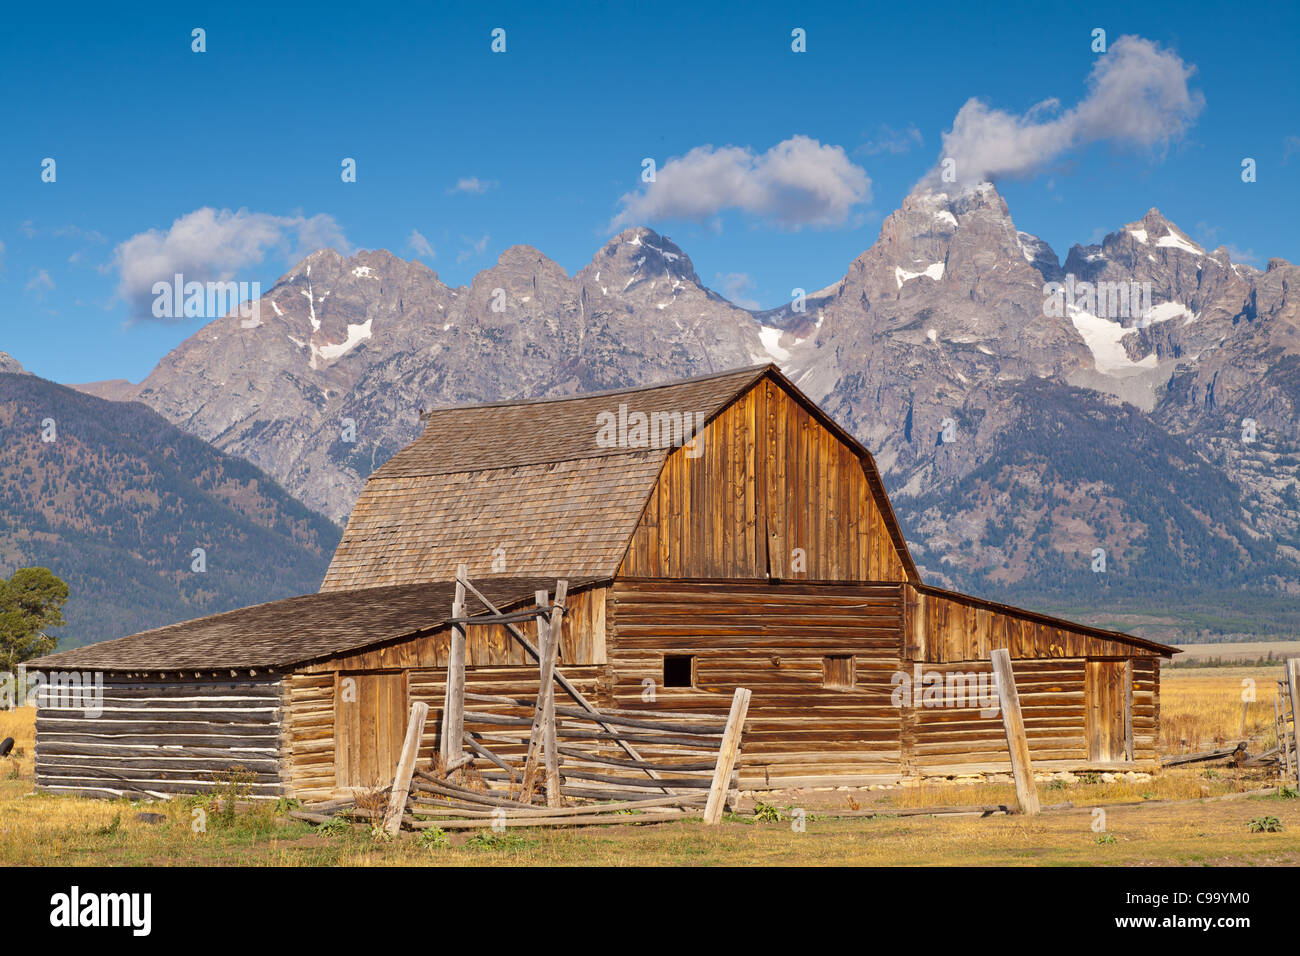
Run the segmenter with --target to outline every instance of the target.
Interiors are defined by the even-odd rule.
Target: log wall
[[[336,781],[338,735],[335,725],[335,672],[322,670],[292,675],[288,680],[285,728],[286,791],[303,800],[325,800],[342,793]],[[407,673],[407,694],[401,710],[408,715],[411,703],[422,700],[430,709],[418,756],[422,766],[437,755],[444,713],[446,668],[414,668]],[[536,663],[530,666],[466,666],[466,686],[467,692],[536,699],[539,683]],[[564,673],[590,700],[596,696],[598,668],[589,665],[565,667]],[[466,718],[465,729],[481,733],[508,733],[511,729]],[[505,756],[517,757],[527,750],[522,744],[492,742],[490,748]],[[493,707],[496,712],[532,717],[530,709]],[[557,705],[571,706],[567,694],[557,689]],[[466,711],[483,709],[468,701]],[[351,675],[359,672],[344,668]]]
[[[1003,645],[1010,648],[1033,759],[1042,768],[1098,766],[1089,753],[1089,736],[1102,713],[1108,728],[1115,720],[1106,706],[1089,713],[1087,673],[1116,672],[1098,664],[1132,659],[1134,754],[1139,763],[1155,760],[1159,725],[1159,662],[1152,650],[945,594],[919,591],[911,585],[630,578],[571,596],[563,644],[563,672],[599,707],[726,715],[736,686],[753,691],[740,766],[743,787],[885,781],[903,776],[1008,770],[1001,716],[981,713],[977,700],[962,707],[927,707],[921,696],[900,707],[895,698],[900,676],[923,670],[977,676],[990,674],[989,650]],[[191,792],[213,788],[217,777],[243,766],[251,775],[255,795],[326,799],[339,793],[335,689],[338,674],[406,674],[406,693],[386,704],[404,717],[415,699],[428,703],[431,713],[421,745],[421,761],[434,758],[441,730],[447,645],[446,631],[306,666],[289,676],[254,679],[105,677],[104,711],[98,718],[44,701],[37,714],[36,774],[41,789],[99,794]],[[469,628],[467,690],[474,693],[535,700],[539,670],[502,628]],[[664,687],[665,654],[694,657],[692,687]],[[465,724],[474,733],[510,738],[519,728],[474,721]],[[506,757],[519,757],[524,744],[499,738],[488,745]]]
[[[734,690],[741,685],[753,691],[743,742],[741,786],[756,786],[836,775],[893,778],[900,773],[900,711],[891,704],[892,675],[900,669],[901,592],[897,586],[768,584],[761,582],[700,582],[624,579],[614,583],[608,608],[610,665],[602,676],[600,703],[605,706],[713,713],[725,718]],[[695,687],[663,687],[664,654],[696,656]],[[851,659],[855,685],[845,689],[826,687],[828,659]],[[647,699],[647,681],[653,683],[654,701]]]
[[[37,700],[35,781],[41,790],[109,796],[209,791],[217,787],[234,771],[246,776],[253,797],[277,797],[281,791],[280,749],[283,688],[279,678],[236,680],[200,679],[166,679],[105,675],[101,714],[89,716],[79,702],[63,702],[43,695]],[[77,706],[50,706],[71,703]]]
[[[1158,756],[1158,661],[1152,650],[1072,629],[1034,615],[992,610],[983,602],[919,593],[910,584],[848,585],[623,578],[612,585],[607,612],[609,666],[601,673],[601,706],[695,710],[723,714],[737,685],[753,690],[742,761],[742,783],[749,786],[895,778],[910,775],[1006,772],[1010,769],[1001,715],[996,711],[990,653],[996,647],[1010,648],[1032,757],[1043,769],[1109,765],[1090,754],[1085,681],[1089,662],[1133,660],[1135,762],[1149,764]],[[664,658],[668,653],[695,657],[693,688],[663,688]],[[918,665],[923,675],[940,674],[946,687],[938,706],[916,686],[911,696],[899,697],[903,676],[914,682]],[[847,667],[852,660],[852,688],[829,676]],[[654,682],[656,702],[644,698],[647,682]]]
[[[1158,656],[1154,649],[1096,635],[1035,614],[999,608],[976,598],[916,587],[904,584],[904,654],[911,667],[920,662],[928,673],[989,675],[991,650],[1005,648],[1010,651],[1033,761],[1046,770],[1085,765],[1103,768],[1122,761],[1107,758],[1096,740],[1098,720],[1118,724],[1122,738],[1123,687],[1105,685],[1087,677],[1104,662],[1115,664],[1105,672],[1122,671],[1122,660],[1133,660],[1134,761],[1149,763],[1157,758],[1158,718]],[[904,737],[904,750],[915,756],[912,765],[921,774],[1010,772],[1001,715],[981,716],[979,706],[948,708],[929,707],[916,705]]]

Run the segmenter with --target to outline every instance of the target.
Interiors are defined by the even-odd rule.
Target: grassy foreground
[[[1124,801],[1211,797],[1276,783],[1261,772],[1193,768],[1163,772],[1154,779],[1105,783],[1093,777],[1039,784],[1043,805],[1072,801],[1078,809],[1034,818],[898,817],[831,819],[823,814],[856,806],[875,809],[1012,802],[1012,788],[1007,784],[930,785],[870,793],[837,791],[765,796],[780,819],[758,824],[749,816],[731,818],[718,829],[687,822],[631,827],[455,833],[432,845],[375,839],[364,831],[327,832],[285,817],[272,804],[226,817],[200,800],[179,800],[157,803],[94,800],[32,793],[33,713],[27,710],[0,714],[0,738],[14,736],[20,756],[0,762],[0,865],[265,865],[276,866],[473,865],[1156,865],[1300,865],[1300,798],[1258,797],[1206,803],[1109,807],[1101,834],[1091,808]],[[1165,719],[1202,743],[1234,737],[1241,719],[1240,668],[1165,673]],[[1251,822],[1274,818],[1281,830],[1252,833]],[[792,807],[807,811],[803,833],[792,826]],[[137,819],[140,812],[160,815],[156,823]],[[1258,672],[1261,689],[1269,673]]]

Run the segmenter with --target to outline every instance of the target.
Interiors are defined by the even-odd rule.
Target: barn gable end
[[[916,579],[916,573],[870,454],[794,390],[773,368],[716,414],[690,446],[673,449],[662,467],[618,572],[621,576],[678,578],[789,579],[896,582]]]

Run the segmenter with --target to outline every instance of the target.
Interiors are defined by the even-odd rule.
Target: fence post
[[[733,696],[733,700],[721,743],[717,762],[704,814],[704,823],[708,825],[720,824],[740,743],[752,691],[738,687]]]
[[[463,749],[466,637],[466,627],[462,624],[453,624],[450,637],[450,646],[446,680],[442,758],[444,768],[452,765],[461,754]],[[467,566],[462,564],[458,566],[452,612],[453,619],[465,617],[466,595],[464,581],[467,577]]]
[[[995,649],[991,656],[999,698],[999,702],[1004,728],[1007,738],[1018,803],[1021,812],[1027,815],[1037,815],[1040,807],[1033,776],[1028,745],[1008,650]]]
[[[1131,763],[1135,758],[1133,719],[1133,686],[1134,680],[1132,659],[1127,659],[1125,663],[1124,676],[1125,685],[1124,702],[1124,737],[1125,759]]]
[[[428,714],[428,705],[420,700],[412,704],[401,756],[398,764],[388,807],[384,820],[384,828],[391,835],[396,835],[400,828],[408,797],[419,748]]]
[[[1294,767],[1297,785],[1300,786],[1300,742],[1300,708],[1300,658],[1289,658],[1286,663],[1287,681],[1291,705],[1292,723],[1291,741],[1296,749]]]

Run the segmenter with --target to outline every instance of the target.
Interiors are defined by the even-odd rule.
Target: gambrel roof
[[[467,563],[471,574],[499,573],[608,578],[617,573],[647,500],[673,448],[601,442],[601,419],[688,415],[706,425],[763,380],[770,380],[790,395],[861,459],[870,489],[910,580],[918,577],[871,454],[801,392],[772,363],[665,384],[552,399],[451,408],[428,412],[423,434],[374,473],[358,501],[321,587],[323,591],[451,579],[458,563]]]

